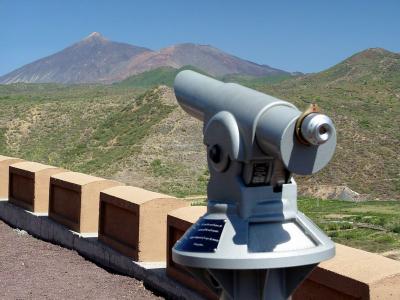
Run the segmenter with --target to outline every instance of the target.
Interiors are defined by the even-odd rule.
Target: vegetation
[[[178,73],[183,70],[191,70],[205,74],[206,73],[192,66],[184,66],[183,68],[177,69],[170,67],[162,67],[158,68],[135,75],[131,76],[124,80],[115,84],[116,86],[125,87],[147,89],[156,87],[160,85],[164,85],[172,87],[175,78]]]
[[[124,182],[180,196],[205,193],[206,183],[206,168],[205,153],[202,142],[201,124],[177,107],[171,88],[152,87],[162,82],[170,86],[178,70],[170,68],[162,68],[134,76],[120,83],[109,86],[99,85],[19,84],[0,86],[0,153],[64,167],[72,170],[90,173],[120,180]],[[237,81],[282,99],[288,99],[302,109],[312,102],[317,102],[335,121],[338,131],[338,147],[334,158],[327,168],[315,176],[297,179],[301,187],[317,184],[345,185],[371,199],[400,199],[400,160],[398,154],[400,135],[400,55],[380,49],[371,49],[356,55],[321,73],[291,78],[269,79],[273,82],[267,82],[265,78],[253,79],[249,77],[236,75],[226,76],[224,80]]]
[[[360,193],[368,194],[371,198],[386,199],[400,199],[400,161],[399,156],[400,134],[400,54],[392,53],[382,49],[370,49],[353,56],[339,64],[321,73],[299,77],[294,79],[286,80],[278,84],[264,85],[260,90],[283,99],[289,99],[300,108],[304,108],[314,101],[333,118],[338,131],[338,145],[335,156],[329,167],[320,172],[312,179],[325,184],[340,184],[345,185]]]
[[[160,85],[164,85],[172,87],[175,78],[178,73],[183,70],[191,70],[210,76],[210,75],[195,67],[189,65],[178,69],[170,67],[162,67],[131,76],[124,80],[115,84],[116,86],[144,89],[153,88]],[[265,76],[259,77],[247,75],[233,74],[216,78],[225,82],[233,82],[245,85],[252,88],[262,87],[264,85],[278,83],[291,78],[296,77],[288,74],[280,74],[272,76]]]
[[[151,127],[171,112],[174,106],[162,104],[157,90],[153,90],[139,96],[135,90],[118,89],[102,86],[73,86],[69,87],[54,85],[33,85],[19,84],[8,86],[1,86],[0,114],[2,139],[0,150],[2,154],[20,157],[30,160],[43,162],[52,164],[73,170],[107,176],[116,171],[122,162],[140,149],[140,141],[144,138]]]
[[[261,88],[266,85],[279,83],[289,79],[292,79],[297,77],[289,74],[280,74],[272,76],[266,76],[258,77],[246,75],[233,74],[235,75],[229,75],[223,76],[223,77],[219,79],[225,82],[233,82],[241,84],[254,89]]]
[[[383,201],[351,202],[335,200],[329,200],[307,199],[303,198],[298,201],[299,209],[309,217],[321,228],[336,242],[353,247],[363,249],[367,251],[380,253],[392,251],[387,255],[395,258],[400,259],[400,201]]]
[[[194,194],[204,194],[207,179],[204,175],[206,166],[202,163],[196,162],[194,169],[190,160],[183,162],[176,157],[171,160],[168,152],[158,149],[161,147],[168,146],[176,140],[176,136],[168,134],[163,120],[168,119],[172,127],[176,125],[176,114],[187,116],[177,106],[173,98],[171,90],[164,87],[147,90],[120,86],[86,85],[78,85],[68,86],[52,84],[16,84],[12,85],[0,85],[0,154],[13,156],[62,167],[71,170],[119,180],[126,183],[179,196]],[[201,129],[192,120],[181,124],[193,123],[191,130]],[[169,136],[168,140],[161,142],[165,136]],[[200,143],[199,135],[194,135]],[[172,119],[167,118],[174,112]],[[171,151],[179,156],[179,152]],[[190,138],[192,133],[187,132]],[[149,153],[149,149],[155,152]]]
[[[0,153],[114,179],[133,185],[182,197],[193,195],[205,195],[208,173],[206,165],[201,123],[184,113],[177,105],[171,89],[158,84],[171,86],[178,69],[162,68],[137,75],[114,85],[89,85],[27,84],[0,85]],[[338,131],[338,145],[335,157],[328,167],[315,176],[297,179],[299,186],[311,186],[317,184],[345,185],[358,192],[367,194],[368,199],[400,199],[400,161],[399,157],[400,123],[400,55],[377,49],[369,49],[321,73],[296,77],[264,78],[253,79],[247,76],[231,75],[221,79],[228,81],[235,81],[283,99],[288,99],[302,109],[312,102],[317,102],[335,121]],[[322,201],[314,199],[300,199],[299,208],[309,216],[331,236],[336,242],[398,258],[400,246],[400,202],[390,201],[371,201],[360,203],[337,201]],[[197,199],[194,204],[203,206],[205,201]]]
[[[377,201],[353,202],[338,200],[323,200],[312,198],[300,198],[298,201],[298,209],[315,222],[334,241],[341,244],[371,252],[380,253],[391,258],[400,260],[400,201]],[[207,204],[206,199],[196,199],[192,201],[192,206],[203,206]]]

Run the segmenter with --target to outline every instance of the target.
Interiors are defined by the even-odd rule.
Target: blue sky
[[[40,1],[0,0],[0,76],[25,64],[58,51],[96,31],[100,32],[109,39],[157,49],[176,43],[189,42],[212,45],[225,51],[246,59],[290,71],[317,72],[335,64],[356,52],[372,47],[382,47],[395,52],[400,52],[400,1],[337,0],[301,1],[219,1],[215,0],[179,1],[170,0],[158,1],[112,1],[90,0]]]

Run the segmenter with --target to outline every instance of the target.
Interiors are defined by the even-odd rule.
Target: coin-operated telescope
[[[331,119],[320,112],[317,106],[313,105],[303,113],[290,103],[233,83],[224,83],[192,71],[182,71],[176,77],[174,87],[177,100],[186,112],[204,122],[204,142],[207,147],[207,155],[210,178],[207,195],[208,199],[207,213],[196,222],[174,246],[172,256],[174,261],[185,266],[202,281],[221,295],[221,299],[267,299],[271,300],[288,299],[297,287],[319,262],[332,258],[335,252],[334,243],[309,219],[297,209],[297,186],[291,174],[311,175],[325,167],[333,156],[336,144],[336,131]]]

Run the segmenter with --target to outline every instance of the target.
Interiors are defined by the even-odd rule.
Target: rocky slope
[[[269,66],[257,64],[226,53],[210,45],[199,45],[188,43],[171,46],[154,52],[146,52],[132,58],[127,65],[113,80],[121,80],[130,76],[161,67],[170,67],[178,69],[188,65],[192,66],[214,76],[220,76],[228,74],[241,74],[253,76],[262,76],[284,74],[289,74],[289,73]]]
[[[117,73],[124,67],[126,62],[133,57],[151,51],[145,48],[110,41],[104,38],[101,34],[94,32],[83,40],[70,46],[59,52],[24,66],[10,73],[0,77],[0,83],[6,84],[19,82],[36,83],[52,82],[63,83],[88,83],[99,82],[107,80],[110,74]]]

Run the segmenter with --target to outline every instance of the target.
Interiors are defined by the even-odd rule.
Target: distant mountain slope
[[[338,147],[333,161],[327,169],[310,179],[326,183],[340,182],[358,192],[374,195],[379,198],[400,198],[400,158],[399,154],[400,142],[400,55],[380,48],[371,48],[356,54],[336,65],[322,72],[284,81],[276,85],[265,85],[261,90],[267,93],[291,100],[300,107],[304,108],[308,103],[315,102],[331,115],[338,129]]]
[[[321,107],[335,122],[338,133],[338,143],[334,159],[322,172],[310,177],[295,176],[303,192],[308,188],[323,185],[339,186],[344,185],[361,194],[368,199],[400,199],[400,158],[399,154],[400,140],[400,55],[381,49],[367,49],[320,73],[290,78],[277,83],[261,82],[255,77],[253,80],[236,76],[226,76],[226,80],[239,81],[243,84],[294,103],[301,109],[305,109],[310,103],[318,103]],[[180,193],[187,188],[190,176],[177,168],[183,163],[189,161],[194,162],[191,171],[201,184],[206,163],[204,147],[202,147],[201,123],[194,120],[178,107],[150,132],[140,155],[128,159],[131,170],[121,169],[116,175],[118,179],[131,178],[134,182],[170,193]],[[160,169],[169,176],[154,179],[146,174],[155,168]],[[157,166],[151,164],[157,159]]]
[[[172,67],[161,67],[154,69],[135,75],[130,76],[122,81],[115,83],[116,86],[124,87],[139,88],[143,88],[147,89],[161,85],[164,85],[172,87],[175,78],[178,73],[183,70],[191,70],[202,73],[208,75],[201,70],[191,66],[185,66],[179,69],[176,69]]]
[[[19,82],[36,83],[52,82],[63,83],[91,83],[105,81],[112,74],[124,67],[126,62],[134,56],[151,51],[147,49],[122,43],[113,42],[106,39],[99,33],[94,32],[83,40],[57,53],[38,60],[0,77],[0,83],[6,84]]]
[[[332,84],[340,83],[347,81],[361,83],[366,83],[370,81],[384,80],[385,82],[397,84],[397,88],[400,83],[400,54],[391,52],[381,48],[371,48],[364,51],[357,53],[340,63],[326,70],[315,75],[311,75],[308,77],[314,81],[328,82]]]
[[[73,170],[116,179],[129,184],[180,196],[205,194],[207,178],[206,152],[202,141],[202,124],[184,112],[177,104],[171,88],[161,87],[151,88],[142,95],[144,89],[164,79],[168,83],[176,69],[163,68],[132,77],[125,84],[64,86],[56,84],[24,84],[0,85],[0,153],[51,164]],[[368,49],[349,58],[327,70],[316,74],[286,79],[278,83],[264,82],[249,77],[227,76],[228,80],[241,80],[244,84],[293,103],[302,110],[315,101],[334,120],[338,133],[338,143],[334,158],[322,172],[310,177],[296,177],[300,190],[313,189],[322,185],[346,186],[370,199],[400,199],[400,159],[399,155],[400,139],[400,55],[380,49]]]
[[[209,76],[211,75],[193,66],[187,65],[178,69],[171,67],[161,67],[130,76],[123,80],[115,83],[115,85],[122,87],[141,88],[146,88],[146,89],[155,87],[159,85],[166,85],[172,88],[175,77],[180,71],[189,69]],[[288,73],[284,74],[279,74],[274,75],[258,76],[235,74],[230,74],[219,77],[215,76],[214,77],[225,82],[233,82],[245,85],[254,88],[268,84],[276,83],[295,77],[295,76]]]
[[[147,52],[132,58],[127,65],[113,80],[120,80],[129,76],[137,74],[161,67],[172,67],[176,69],[182,68],[183,66],[190,65],[202,70],[207,73],[214,76],[220,76],[230,74],[240,74],[254,76],[260,76],[284,74],[290,74],[287,72],[273,68],[266,65],[261,65],[233,56],[209,45],[199,45],[188,43],[171,46],[154,52]]]
[[[109,83],[123,80],[127,77],[162,67],[171,67],[177,69],[190,65],[207,73],[216,76],[231,74],[236,74],[252,76],[261,76],[288,75],[289,73],[284,71],[247,61],[226,53],[208,45],[184,44],[174,45],[157,51],[153,51],[145,48],[122,43],[113,42],[106,39],[99,33],[95,32],[83,40],[59,52],[31,63],[0,77],[0,84],[7,84],[19,82],[34,83],[47,83],[52,82],[69,84],[74,83]]]

